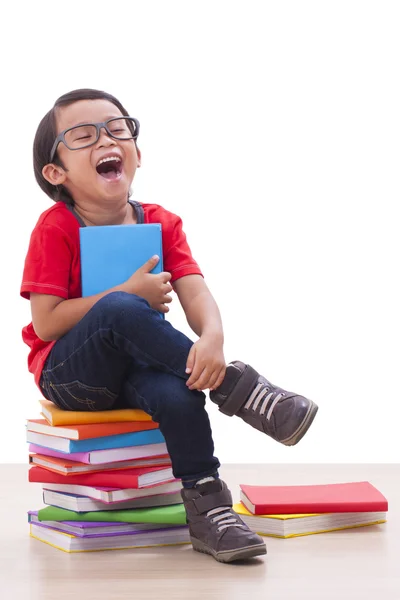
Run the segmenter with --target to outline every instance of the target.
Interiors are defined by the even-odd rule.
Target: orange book
[[[59,408],[52,402],[44,399],[39,400],[42,414],[51,426],[64,425],[70,425],[117,422],[146,421],[152,421],[151,416],[139,409],[121,409],[102,411],[73,411],[63,410]]]
[[[158,428],[158,424],[152,421],[110,422],[112,423],[99,423],[63,426],[52,426],[48,424],[47,420],[43,419],[31,419],[27,421],[27,430],[32,432],[75,440],[88,439],[141,431],[149,430]]]
[[[66,458],[59,458],[38,454],[30,454],[29,459],[29,464],[39,466],[53,472],[65,475],[69,475],[73,474],[98,472],[106,470],[118,470],[148,467],[171,466],[171,461],[168,454],[160,456],[113,462],[96,465],[83,463],[69,460]]]

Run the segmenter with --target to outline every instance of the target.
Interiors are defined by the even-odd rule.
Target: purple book
[[[188,527],[184,525],[178,526],[165,525],[145,523],[140,524],[136,523],[108,522],[58,521],[39,521],[37,517],[39,511],[28,511],[28,522],[49,529],[55,529],[58,531],[79,537],[86,538],[105,537],[119,535],[137,534],[149,531],[157,531],[177,529],[178,530]]]

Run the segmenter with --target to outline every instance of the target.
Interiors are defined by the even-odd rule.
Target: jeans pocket
[[[95,387],[87,385],[77,380],[67,383],[56,384],[51,382],[48,383],[48,392],[51,399],[59,408],[67,410],[86,411],[92,411],[107,410],[112,408],[117,398],[117,394],[112,392],[106,387]]]

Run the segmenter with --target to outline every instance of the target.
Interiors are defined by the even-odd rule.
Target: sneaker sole
[[[211,555],[218,561],[223,563],[227,563],[239,560],[248,559],[259,555],[263,555],[267,554],[266,544],[260,544],[237,549],[218,552],[196,538],[190,537],[193,548],[195,551]]]
[[[314,402],[310,401],[309,409],[303,421],[293,435],[284,440],[281,440],[281,443],[288,446],[292,446],[296,444],[301,440],[308,430],[312,423],[318,411],[318,406]]]

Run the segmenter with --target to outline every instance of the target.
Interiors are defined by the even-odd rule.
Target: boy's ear
[[[138,161],[137,162],[137,166],[140,167],[141,165],[141,153],[138,147],[136,147]]]
[[[65,182],[66,178],[66,174],[63,168],[57,165],[51,163],[44,166],[42,170],[42,175],[47,181],[53,185],[61,185]]]

